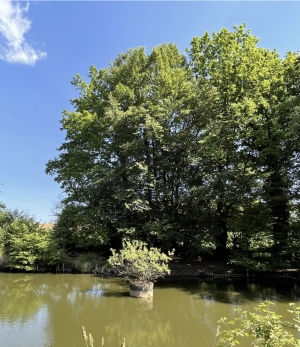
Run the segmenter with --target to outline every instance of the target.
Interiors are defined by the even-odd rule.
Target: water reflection
[[[298,283],[286,283],[266,282],[262,281],[258,282],[252,282],[246,281],[225,279],[212,281],[179,279],[177,284],[175,279],[169,279],[165,283],[161,282],[158,284],[163,287],[175,287],[180,290],[189,292],[191,294],[199,295],[199,299],[237,305],[242,305],[251,302],[258,302],[268,300],[281,302],[298,301],[300,298],[300,288]]]
[[[1,345],[8,347],[37,346],[51,346],[52,334],[47,334],[47,326],[49,322],[49,314],[48,309],[43,300],[43,296],[49,292],[49,288],[47,284],[41,284],[36,287],[36,275],[4,274],[0,276],[0,327]]]
[[[167,279],[156,284],[154,288],[154,297],[138,299],[129,297],[129,284],[120,279],[95,277],[88,275],[60,275],[49,274],[29,275],[0,273],[0,329],[1,343],[7,347],[14,346],[20,347],[24,346],[37,347],[43,346],[60,347],[67,346],[82,347],[81,326],[85,326],[88,332],[92,333],[95,341],[99,346],[103,335],[106,347],[119,346],[124,336],[128,346],[150,347],[154,346],[169,347],[212,346],[219,319],[224,315],[230,319],[236,317],[234,309],[238,306],[250,310],[259,302],[267,299],[276,301],[275,309],[277,313],[290,317],[286,312],[289,302],[298,302],[300,297],[299,284],[284,284],[258,283],[243,281],[206,281],[195,279]],[[17,336],[22,343],[16,343]]]
[[[147,297],[137,298],[137,302],[139,302],[140,307],[143,309],[148,310],[153,309],[153,296],[149,297]]]
[[[1,346],[10,347],[40,346],[51,347],[52,345],[52,334],[47,333],[47,326],[49,321],[49,317],[47,307],[41,306],[36,313],[33,313],[24,320],[24,316],[17,318],[15,315],[14,319],[6,319],[0,318],[0,324]]]
[[[109,345],[112,346],[116,336],[121,341],[124,336],[126,336],[126,340],[129,346],[174,346],[174,340],[171,331],[171,325],[170,321],[165,319],[164,315],[160,315],[158,310],[148,310],[150,304],[151,308],[151,301],[142,301],[138,299],[130,298],[136,307],[134,311],[125,310],[118,316],[109,324],[106,327],[105,331]]]
[[[46,286],[39,288],[35,288],[33,284],[33,276],[23,276],[16,279],[9,281],[2,280],[0,287],[0,319],[5,320],[12,321],[17,319],[22,322],[26,321],[27,318],[37,314],[42,303],[41,296],[46,289]]]

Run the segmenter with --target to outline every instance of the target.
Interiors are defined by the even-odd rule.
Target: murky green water
[[[0,347],[85,347],[81,332],[82,324],[94,339],[94,347],[101,346],[101,338],[104,337],[105,347],[119,347],[124,336],[126,340],[126,347],[182,347],[213,346],[214,337],[220,317],[235,318],[234,309],[238,307],[250,310],[259,302],[267,299],[276,301],[275,311],[289,318],[287,311],[289,302],[298,302],[300,298],[300,286],[296,284],[256,284],[245,281],[203,281],[195,279],[167,280],[154,285],[154,298],[145,300],[129,297],[129,286],[121,279],[94,277],[90,275],[52,274],[16,274],[0,273]]]

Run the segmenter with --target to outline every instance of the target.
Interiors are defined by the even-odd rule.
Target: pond
[[[247,281],[223,280],[202,280],[198,278],[169,278],[154,284],[154,298],[141,299],[129,297],[129,284],[122,279],[95,277],[91,275],[55,274],[22,274],[0,273],[0,346],[7,347],[85,347],[80,328],[85,325],[87,333],[91,333],[94,339],[94,346],[101,346],[102,337],[104,337],[104,347],[119,347],[124,336],[126,340],[126,347],[182,347],[213,346],[219,318],[225,316],[232,320],[236,315],[235,308],[251,310],[260,302],[267,299],[277,302],[273,309],[285,317],[291,317],[286,311],[289,307],[289,302],[298,302],[300,298],[300,288],[299,284],[283,283],[255,283]]]

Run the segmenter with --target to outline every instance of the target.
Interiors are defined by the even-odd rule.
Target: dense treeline
[[[278,268],[298,261],[299,243],[299,196],[300,60],[298,54],[290,52],[282,59],[277,52],[258,47],[258,40],[242,24],[231,32],[225,29],[211,35],[206,33],[201,37],[194,37],[186,54],[182,54],[175,44],[164,44],[154,48],[147,55],[144,48],[131,49],[121,54],[106,68],[99,70],[92,66],[89,73],[90,82],[86,82],[78,75],[71,81],[79,91],[79,97],[71,101],[75,111],[64,111],[61,124],[66,134],[65,142],[60,146],[58,157],[48,162],[46,173],[54,176],[65,192],[55,230],[55,236],[61,247],[69,249],[82,248],[109,250],[110,246],[119,247],[123,238],[138,239],[166,250],[174,248],[179,255],[189,257],[205,253],[215,254],[219,258],[257,269]]]
[[[42,225],[32,216],[25,212],[21,212],[17,210],[10,210],[6,208],[4,204],[0,203],[0,268],[15,269],[29,271],[45,269],[45,267],[49,268],[61,261],[64,256],[64,250],[60,249],[52,231],[46,228]]]

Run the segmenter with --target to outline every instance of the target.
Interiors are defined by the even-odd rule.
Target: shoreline
[[[170,275],[165,276],[166,278],[171,277],[184,277],[214,279],[261,279],[261,278],[273,280],[296,281],[300,281],[300,270],[299,268],[270,271],[260,271],[248,270],[243,267],[211,260],[186,261],[178,260],[169,262],[169,267],[171,271]],[[49,266],[38,265],[34,271],[30,273],[62,273],[83,274],[106,275],[110,276],[115,275],[108,265],[106,259],[102,258],[94,260],[83,262],[76,257],[69,257],[65,263]],[[25,273],[27,271],[20,271],[17,269],[2,266],[0,272]]]

